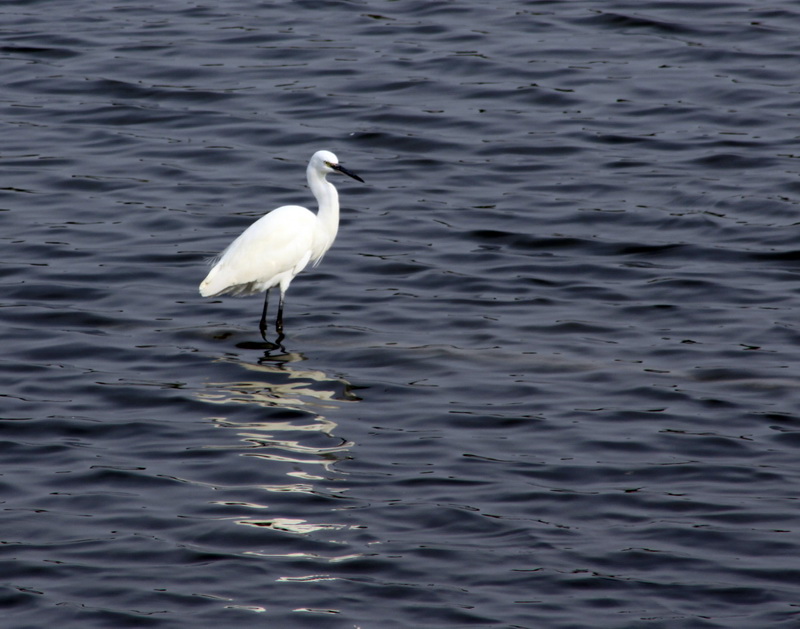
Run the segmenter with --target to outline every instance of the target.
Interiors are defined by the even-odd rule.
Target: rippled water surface
[[[800,116],[800,8],[794,1],[534,2],[94,2],[7,0],[0,4],[0,274],[3,335],[0,440],[0,600],[5,628],[306,627],[405,629],[424,627],[629,628],[800,627]],[[257,329],[261,299],[201,298],[196,291],[209,259],[264,211],[286,203],[314,204],[303,177],[306,161],[320,147],[332,150],[367,183],[337,177],[343,209],[339,238],[320,266],[298,277],[288,295],[283,346],[262,342]]]

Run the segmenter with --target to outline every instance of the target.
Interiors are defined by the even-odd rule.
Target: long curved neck
[[[317,174],[310,167],[307,171],[307,177],[309,186],[317,201],[319,206],[317,215],[319,221],[329,235],[331,243],[337,234],[339,222],[339,207],[338,194],[336,188],[330,183],[326,181],[324,177]]]

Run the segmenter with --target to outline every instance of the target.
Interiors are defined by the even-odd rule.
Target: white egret
[[[363,179],[341,166],[336,156],[330,151],[320,150],[312,156],[306,171],[308,184],[318,203],[317,215],[304,207],[293,205],[283,206],[271,211],[252,224],[222,252],[199,287],[200,294],[205,297],[222,295],[245,296],[266,291],[259,328],[262,336],[266,341],[266,321],[269,292],[272,287],[279,286],[280,294],[275,328],[280,338],[283,331],[283,311],[285,294],[291,282],[309,263],[317,265],[331,246],[337,234],[339,222],[339,206],[337,189],[325,178],[330,173],[343,173],[363,183]]]

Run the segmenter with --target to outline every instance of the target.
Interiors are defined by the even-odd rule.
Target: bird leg
[[[266,335],[267,324],[266,321],[268,304],[269,292],[268,288],[265,293],[265,297],[264,302],[261,319],[259,325],[259,329],[261,333],[262,337],[265,341],[267,340]]]
[[[279,302],[277,318],[276,323],[276,330],[278,334],[282,336],[283,332],[283,318],[284,298],[284,294],[281,290],[279,297]]]

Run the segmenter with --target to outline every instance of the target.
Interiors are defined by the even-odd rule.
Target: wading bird
[[[337,190],[325,177],[332,172],[345,174],[363,183],[363,179],[343,167],[332,152],[320,150],[312,156],[306,171],[308,184],[318,203],[319,208],[316,214],[306,208],[294,205],[282,206],[271,211],[252,224],[221,253],[199,288],[200,294],[205,297],[224,295],[247,296],[266,291],[259,327],[262,337],[266,340],[268,298],[270,289],[276,285],[281,290],[275,327],[280,339],[283,335],[283,313],[285,294],[292,280],[309,264],[317,265],[331,246],[337,234],[339,222],[339,206]]]

